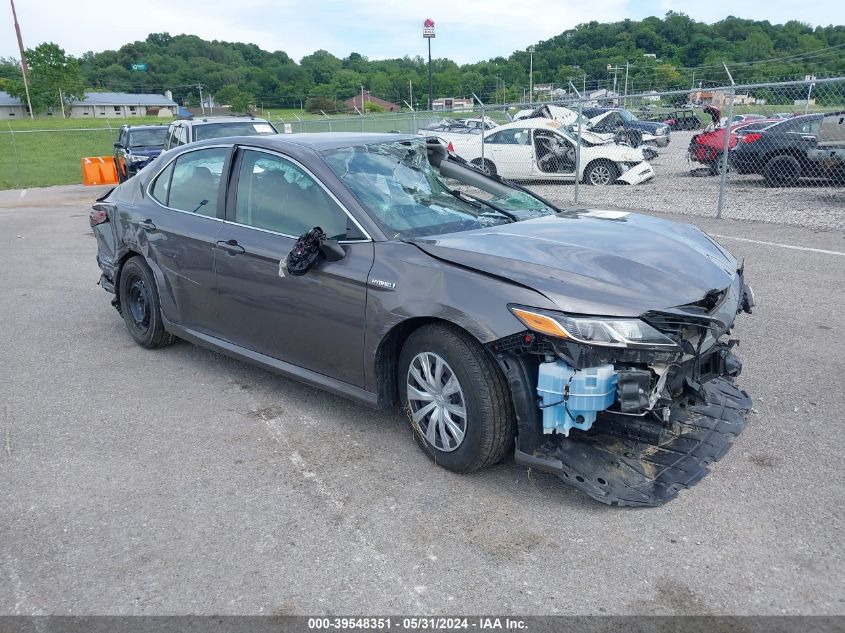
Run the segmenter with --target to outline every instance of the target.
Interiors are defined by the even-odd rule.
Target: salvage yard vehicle
[[[688,149],[688,161],[700,163],[707,166],[711,175],[720,173],[723,163],[725,136],[727,128],[709,126],[706,130],[692,136]],[[733,148],[748,133],[767,128],[778,121],[772,120],[753,120],[740,122],[732,126],[730,131],[729,150]]]
[[[114,159],[118,178],[118,182],[123,182],[133,176],[149,162],[160,154],[164,150],[165,139],[168,129],[167,125],[123,125],[120,130],[118,139],[114,144]]]
[[[746,135],[728,154],[730,167],[741,174],[760,174],[768,186],[787,187],[798,185],[800,178],[816,178],[821,179],[832,178],[837,174],[826,171],[823,164],[811,161],[808,156],[808,151],[815,148],[824,114],[811,114],[795,117],[782,121],[758,131]]]
[[[448,154],[442,144],[412,135],[329,133],[213,140],[186,146],[162,155],[131,182],[118,186],[95,203],[89,218],[97,239],[101,286],[110,293],[131,337],[144,348],[160,348],[181,338],[373,407],[403,406],[418,445],[437,464],[455,472],[469,473],[498,462],[513,450],[519,463],[552,473],[601,502],[618,505],[659,505],[702,478],[741,432],[752,401],[733,381],[742,368],[728,335],[740,310],[751,311],[753,296],[738,260],[696,227],[633,213],[558,208],[541,197]]]
[[[666,147],[670,142],[670,126],[665,123],[650,121],[642,121],[625,108],[611,108],[594,107],[583,109],[583,116],[589,118],[590,130],[597,133],[612,134],[619,128],[629,131],[636,131],[640,133],[642,142],[660,147]]]
[[[233,136],[273,135],[278,134],[277,129],[269,122],[263,118],[253,117],[219,116],[206,116],[208,117],[178,119],[171,123],[168,129],[165,145],[166,150],[198,141]]]
[[[569,181],[579,180],[591,185],[628,184],[639,184],[652,178],[654,174],[652,167],[646,160],[642,149],[614,143],[588,133],[583,133],[580,142],[581,156],[579,170],[576,176],[576,148],[579,144],[577,134],[572,134],[559,121],[543,118],[530,118],[499,126],[485,134],[483,151],[479,135],[439,135],[452,152],[489,173],[516,180]]]
[[[696,130],[702,127],[702,121],[692,109],[680,109],[666,115],[661,115],[662,122],[670,127],[670,130],[680,131],[681,130]]]
[[[826,114],[822,120],[816,142],[808,152],[808,157],[819,170],[827,174],[838,184],[845,184],[845,111]]]

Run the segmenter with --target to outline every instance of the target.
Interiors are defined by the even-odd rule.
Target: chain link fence
[[[522,182],[563,207],[573,205],[762,221],[823,229],[845,230],[845,159],[841,155],[845,117],[836,118],[832,113],[845,112],[845,81],[845,77],[791,82],[694,88],[690,90],[621,95],[601,90],[585,96],[576,91],[553,103],[486,106],[479,103],[473,112],[409,112],[314,118],[272,116],[271,121],[284,133],[367,132],[398,132],[439,137],[456,154],[506,178]],[[80,157],[111,155],[118,128],[0,131],[0,188],[20,188],[80,182]],[[819,148],[835,148],[818,159]]]

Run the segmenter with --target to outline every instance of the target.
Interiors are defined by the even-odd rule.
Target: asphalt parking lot
[[[746,262],[746,275],[756,292],[759,308],[738,320],[739,353],[745,364],[741,385],[756,399],[748,428],[709,476],[662,509],[616,509],[600,505],[546,474],[530,473],[510,460],[473,476],[459,476],[434,466],[419,452],[399,411],[376,412],[183,342],[162,350],[148,352],[134,345],[97,281],[96,248],[86,215],[99,189],[62,187],[0,194],[0,393],[0,614],[320,614],[324,613],[705,614],[845,614],[845,559],[843,543],[843,397],[845,306],[845,235],[757,223],[694,219]]]

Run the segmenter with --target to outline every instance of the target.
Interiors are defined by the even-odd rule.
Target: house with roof
[[[165,95],[151,94],[137,94],[106,92],[86,92],[84,99],[72,102],[70,106],[70,117],[75,118],[126,118],[146,116],[175,117],[177,112],[178,104],[173,101],[171,94],[167,91]]]
[[[0,119],[11,119],[24,118],[28,115],[25,107],[19,98],[10,96],[6,91],[0,91]]]
[[[371,95],[369,91],[364,91],[363,95],[359,93],[354,97],[345,101],[347,109],[357,108],[359,111],[363,111],[364,104],[369,102],[377,105],[389,112],[397,112],[401,110],[401,106],[387,101]]]

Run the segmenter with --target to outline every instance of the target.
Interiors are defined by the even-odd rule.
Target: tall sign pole
[[[29,91],[28,71],[28,67],[20,29],[16,14],[14,0],[10,0],[13,16],[15,30],[19,47],[21,67],[27,101],[28,110],[31,118],[34,118],[31,103]]]
[[[423,37],[427,39],[428,45],[428,109],[429,111],[433,109],[433,93],[431,55],[431,41],[435,36],[435,22],[429,18],[424,21]]]

